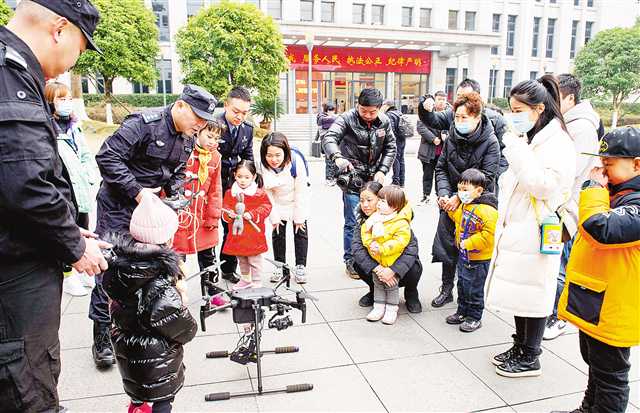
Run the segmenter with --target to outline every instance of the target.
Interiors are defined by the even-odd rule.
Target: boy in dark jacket
[[[185,305],[186,298],[183,275],[179,265],[180,257],[168,247],[178,227],[177,215],[155,195],[146,193],[133,213],[130,225],[131,240],[114,236],[114,246],[109,268],[104,274],[103,283],[105,290],[111,299],[110,312],[112,317],[111,338],[125,391],[132,399],[128,412],[151,412],[146,402],[153,402],[153,412],[170,412],[173,399],[184,384],[183,345],[193,339],[197,330],[197,324]]]

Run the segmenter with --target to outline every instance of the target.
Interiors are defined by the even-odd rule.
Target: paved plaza
[[[402,302],[399,319],[393,327],[365,321],[368,309],[358,307],[357,300],[367,291],[362,282],[346,277],[342,260],[342,206],[340,190],[323,185],[323,163],[311,162],[313,199],[308,265],[309,281],[304,288],[320,300],[309,305],[307,324],[299,324],[300,312],[293,311],[295,326],[281,332],[266,329],[263,335],[263,349],[291,345],[300,346],[300,353],[263,356],[264,385],[265,389],[300,383],[313,383],[314,391],[241,398],[220,402],[204,402],[206,393],[248,391],[257,386],[255,365],[244,366],[224,359],[205,359],[205,351],[233,349],[239,337],[239,327],[232,322],[230,310],[208,318],[206,334],[201,332],[185,348],[186,381],[174,404],[175,412],[346,411],[437,411],[548,412],[552,410],[572,410],[578,406],[587,382],[586,369],[579,352],[577,330],[570,325],[569,332],[553,341],[543,343],[542,377],[510,379],[497,376],[489,357],[510,347],[514,320],[508,316],[485,311],[482,328],[468,335],[445,323],[445,317],[454,311],[454,304],[437,310],[428,305],[439,287],[440,264],[431,264],[431,245],[437,221],[437,211],[433,205],[416,207],[413,228],[420,243],[420,254],[424,269],[419,288],[424,311],[420,314],[407,314]],[[104,372],[96,371],[91,357],[92,325],[87,316],[89,296],[74,298],[64,295],[62,306],[63,313],[60,333],[62,366],[59,388],[61,403],[73,412],[125,412],[129,402],[116,367]],[[413,205],[419,200],[422,170],[414,154],[407,154],[407,190]],[[640,354],[637,347],[632,352],[630,412],[640,408]],[[197,317],[199,308],[199,280],[189,281],[190,310]],[[272,268],[267,264],[264,278],[267,282]],[[291,242],[288,251],[292,263],[293,247]],[[194,261],[190,259],[189,266],[195,272]]]

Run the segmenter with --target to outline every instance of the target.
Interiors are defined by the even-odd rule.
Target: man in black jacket
[[[344,216],[343,244],[344,248],[344,259],[347,274],[353,278],[359,278],[353,268],[351,244],[356,223],[355,213],[359,202],[359,192],[364,183],[373,179],[383,184],[385,176],[391,168],[396,154],[396,142],[389,119],[386,115],[379,112],[383,102],[381,91],[373,88],[367,88],[362,90],[359,96],[357,108],[351,110],[340,115],[323,138],[323,145],[326,155],[333,161],[340,170],[337,181],[343,192]]]
[[[58,337],[62,290],[63,264],[70,264],[78,271],[94,275],[106,269],[107,264],[99,249],[110,245],[94,239],[95,235],[76,226],[77,207],[67,171],[59,157],[56,140],[58,132],[44,94],[45,79],[54,78],[68,70],[86,49],[98,50],[91,37],[99,20],[99,13],[89,1],[69,2],[36,0],[22,0],[7,27],[0,27],[0,408],[3,413],[59,411],[57,384],[60,371],[60,345]]]

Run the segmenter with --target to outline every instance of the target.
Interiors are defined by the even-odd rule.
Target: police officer
[[[223,193],[232,186],[234,181],[233,174],[235,168],[240,160],[253,160],[253,126],[245,122],[250,109],[251,97],[249,91],[242,87],[234,87],[229,93],[224,105],[224,112],[216,117],[227,126],[221,138],[221,143],[218,149],[222,158],[221,174],[223,189]],[[237,257],[221,254],[220,258],[223,262],[221,266],[222,278],[234,283],[240,280],[235,274],[237,263]],[[224,235],[222,249],[229,231],[228,225],[222,220]]]
[[[104,142],[96,157],[103,179],[97,198],[97,223],[96,232],[102,236],[111,233],[128,233],[132,213],[145,191],[156,192],[163,190],[167,198],[176,195],[185,177],[185,167],[193,148],[195,135],[209,121],[214,119],[213,114],[217,102],[213,95],[198,86],[186,85],[179,100],[168,107],[132,114],[126,118],[119,129]],[[97,282],[92,294],[89,316],[94,322],[94,342],[92,351],[96,367],[108,367],[115,363],[109,336],[110,317],[107,296],[100,283],[102,277],[97,277]]]
[[[57,382],[60,371],[60,346],[58,338],[62,289],[62,263],[71,264],[76,270],[93,275],[107,269],[107,264],[99,248],[109,246],[76,225],[77,209],[67,173],[57,151],[55,125],[44,95],[45,79],[54,78],[72,67],[85,49],[98,50],[91,37],[99,20],[99,13],[88,0],[78,0],[71,2],[36,0],[22,0],[7,27],[0,27],[0,408],[2,412],[28,412],[59,411]]]

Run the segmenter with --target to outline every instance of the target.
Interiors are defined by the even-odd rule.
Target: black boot
[[[509,359],[502,364],[496,367],[496,373],[501,376],[513,378],[539,376],[541,373],[541,368],[539,360],[539,356],[542,351],[540,350],[534,350],[522,345],[522,348],[519,354]]]
[[[223,272],[222,275],[222,279],[226,280],[233,284],[235,284],[240,281],[240,279],[234,272],[228,273]]]
[[[422,313],[422,306],[419,299],[419,295],[417,290],[407,290],[405,287],[405,294],[404,292],[406,308],[409,313]]]
[[[369,307],[373,306],[373,300],[374,302],[373,296],[373,292],[370,291],[360,298],[359,302],[359,306],[362,307]]]
[[[105,324],[94,322],[93,335],[94,343],[92,347],[92,350],[94,362],[99,369],[107,368],[116,363],[110,339],[110,329],[108,324]]]
[[[496,355],[496,356],[492,357],[491,362],[496,366],[505,363],[509,359],[520,353],[521,349],[521,343],[518,339],[517,334],[512,334],[513,342],[513,346],[505,352]]]
[[[443,286],[440,290],[440,294],[431,301],[431,306],[435,308],[439,308],[453,301],[452,287],[447,287]]]

